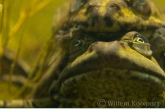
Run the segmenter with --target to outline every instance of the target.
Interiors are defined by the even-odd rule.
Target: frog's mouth
[[[128,44],[122,41],[115,41],[111,42],[96,42],[90,45],[87,51],[76,59],[65,68],[60,75],[58,81],[56,85],[56,89],[65,97],[70,99],[75,100],[82,97],[83,94],[83,99],[99,99],[104,98],[108,100],[127,100],[125,101],[134,100],[141,100],[148,101],[146,100],[152,101],[157,100],[161,98],[164,99],[160,95],[165,87],[165,73],[153,59],[152,57],[148,58],[145,57],[134,50],[130,48]],[[114,95],[111,93],[117,93]]]

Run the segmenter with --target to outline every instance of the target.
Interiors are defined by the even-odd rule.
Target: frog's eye
[[[71,12],[73,12],[77,10],[86,3],[87,0],[73,0],[71,3]]]
[[[143,35],[138,33],[137,32],[134,36],[133,41],[135,42],[144,43],[148,43],[149,45],[149,42],[147,38]]]
[[[77,37],[73,39],[70,45],[70,53],[73,53],[79,51],[84,48],[85,44],[84,38],[82,37]]]
[[[146,56],[151,56],[152,55],[152,51],[150,50],[150,46],[149,42],[146,37],[138,33],[137,33],[134,35],[132,47],[137,51],[142,54]]]
[[[151,12],[150,6],[147,1],[148,0],[130,0],[131,3],[133,8],[139,13],[146,16],[149,16]]]
[[[137,32],[134,36],[133,42],[144,43],[149,43],[146,37],[138,33]]]
[[[135,37],[134,42],[144,43],[144,40],[140,38],[136,38]]]

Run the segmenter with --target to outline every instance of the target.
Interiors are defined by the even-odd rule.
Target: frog
[[[165,74],[163,69],[164,62],[161,60],[165,57],[160,57],[161,53],[165,51],[164,48],[164,37],[164,13],[150,0],[117,0],[119,1],[111,0],[72,0],[71,5],[67,5],[69,8],[65,16],[68,17],[61,17],[59,27],[54,27],[53,34],[55,42],[54,43],[58,46],[53,50],[54,54],[50,60],[49,66],[43,75],[37,88],[31,95],[29,99],[24,100],[0,101],[1,107],[76,107],[165,107],[164,100],[162,94],[165,89],[164,81],[165,79]]]
[[[157,7],[153,1],[149,0],[121,0],[117,1],[113,0],[72,0],[70,10],[68,16],[63,20],[65,20],[65,24],[61,27],[62,32],[60,33],[59,38],[57,35],[57,43],[61,43],[60,36],[64,36],[69,30],[75,28],[79,28],[80,31],[90,33],[90,32],[98,34],[104,38],[105,37],[109,37],[109,39],[104,39],[107,40],[111,40],[118,39],[123,36],[126,32],[131,31],[136,31],[141,33],[148,38],[151,43],[153,52],[154,57],[158,60],[163,60],[163,62],[161,62],[161,66],[164,70],[165,69],[164,58],[165,58],[164,53],[164,43],[165,41],[164,36],[165,38],[164,33],[160,32],[159,31],[160,35],[152,35],[158,33],[159,29],[160,28],[164,28],[165,22],[165,18],[164,11]],[[60,46],[64,46],[64,50],[67,47],[68,43],[66,43],[66,47],[65,48],[65,44],[59,44]],[[159,39],[163,41],[155,41]],[[158,49],[160,49],[160,45],[161,45],[161,50]],[[155,43],[159,43],[159,44],[155,44]]]
[[[154,1],[146,0],[136,0],[138,1],[132,0],[121,0],[117,1],[113,0],[74,0],[75,4],[73,2],[70,11],[69,16],[67,19],[67,24],[63,27],[66,28],[71,28],[74,26],[78,27],[79,26],[86,31],[93,32],[110,32],[110,33],[114,32],[131,31],[135,30],[137,31],[141,31],[154,30],[154,29],[159,27],[165,25],[164,22],[165,17],[163,13],[153,2]],[[150,36],[146,35],[144,35],[148,38]]]
[[[152,52],[150,49],[150,45],[147,39],[140,34],[134,31],[133,31],[127,33],[122,37],[120,41],[116,41],[104,42],[99,40],[91,44],[84,53],[74,60],[71,61],[65,68],[60,76],[58,81],[55,82],[55,87],[51,88],[54,89],[51,93],[53,93],[54,99],[60,101],[59,107],[118,107],[124,107],[121,105],[111,105],[105,104],[107,105],[97,104],[97,100],[101,99],[106,100],[102,103],[106,103],[110,100],[119,101],[123,103],[125,102],[129,102],[127,107],[153,107],[150,105],[141,105],[139,106],[131,104],[131,100],[132,101],[140,102],[138,101],[148,102],[147,99],[151,102],[156,102],[150,99],[150,97],[154,99],[156,98],[150,95],[146,98],[143,96],[147,96],[148,91],[144,94],[140,89],[148,88],[148,86],[136,86],[136,84],[148,84],[146,80],[152,78],[150,74],[149,78],[143,75],[142,71],[137,71],[144,69],[152,68],[158,66],[163,77],[161,85],[163,86],[164,82],[164,72],[159,66],[156,60],[152,56]],[[128,77],[132,74],[132,79],[126,79],[123,75]],[[154,63],[153,67],[151,67],[147,60]],[[130,62],[125,58],[129,57]],[[147,68],[137,68],[142,66]],[[148,89],[154,92],[154,89]],[[139,57],[137,58],[134,61],[134,57]],[[139,65],[135,65],[140,61]],[[140,83],[138,83],[138,79],[140,79]],[[124,52],[119,47],[123,48]],[[142,58],[146,59],[144,62]],[[120,77],[113,77],[118,75]],[[157,80],[155,78],[151,81]],[[124,84],[118,84],[118,82],[122,83]],[[135,73],[129,73],[133,71]],[[134,92],[130,92],[131,89]],[[122,80],[125,78],[124,82]],[[134,54],[134,50],[136,53]],[[124,63],[128,63],[124,65]],[[152,81],[152,85],[154,84]],[[134,88],[131,86],[135,86]],[[164,104],[159,103],[162,105]],[[134,65],[135,69],[133,67]],[[73,55],[75,54],[70,54]]]

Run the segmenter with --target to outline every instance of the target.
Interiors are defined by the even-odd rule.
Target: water
[[[36,68],[35,64],[44,46],[49,38],[51,37],[52,33],[52,26],[54,14],[58,7],[62,5],[65,1],[69,1],[67,0],[35,0],[14,0],[14,2],[11,0],[5,0],[5,4],[4,1],[0,0],[0,30],[2,29],[0,36],[0,54],[2,54],[4,46],[8,49],[14,52],[15,56],[14,56],[10,59],[7,60],[10,62],[5,65],[5,73],[11,74],[12,75],[16,73],[12,70],[12,66],[17,66],[17,64],[14,65],[13,60],[18,60],[20,56],[21,57],[27,65],[21,63],[21,65],[18,64],[18,68],[19,70],[19,66],[24,65],[24,67],[28,67],[33,68],[35,65],[35,69]],[[10,79],[5,76],[4,75],[4,80],[6,80],[5,82],[1,81],[0,80],[0,84],[1,90],[0,99],[4,100],[15,99],[20,97],[18,95],[22,92],[19,92],[22,86],[11,84]],[[165,1],[159,0],[155,0],[155,2],[159,3],[161,6],[165,4]],[[0,64],[0,74],[3,75],[4,71],[3,69],[2,71],[2,65]],[[27,72],[26,71],[22,71],[21,73],[22,75]],[[21,80],[20,78],[16,77],[16,79]],[[21,77],[26,77],[26,75],[25,75]],[[47,3],[50,1],[52,3]],[[1,63],[2,63],[2,59],[0,62]],[[165,52],[164,55],[165,57]]]
[[[7,73],[7,74],[12,75],[16,73],[14,69],[19,70],[19,68],[15,67],[18,65],[14,63],[17,62],[21,57],[21,63],[20,67],[26,67],[25,69],[29,70],[31,68],[36,64],[37,58],[42,50],[47,41],[52,35],[52,26],[54,13],[56,12],[57,8],[67,1],[68,0],[59,0],[61,1],[53,0],[13,0],[15,1],[9,0],[0,0],[0,32],[1,30],[0,39],[0,55],[5,52],[10,56],[1,57],[0,66],[0,72],[1,76]],[[1,91],[3,95],[0,94],[0,99],[14,99],[16,94],[21,87],[19,86],[7,85],[11,83],[9,82],[1,82]],[[1,65],[3,59],[7,59],[7,62],[5,62],[5,65]],[[11,77],[3,79],[4,80],[9,81]],[[5,95],[11,95],[9,96],[3,96],[4,94],[5,92]],[[24,71],[20,71],[21,73],[25,73]],[[12,72],[12,67],[14,68],[13,70]],[[5,67],[5,69],[3,68],[1,67]],[[22,62],[23,59],[23,63]]]

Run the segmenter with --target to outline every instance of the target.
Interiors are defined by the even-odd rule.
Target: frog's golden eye
[[[134,42],[144,43],[144,40],[140,38],[136,38],[135,37]]]
[[[73,0],[71,3],[71,12],[73,12],[77,10],[86,3],[87,0]]]
[[[149,43],[149,42],[146,37],[138,33],[134,35],[133,42],[144,43]]]
[[[70,45],[70,53],[73,53],[78,51],[82,49],[83,49],[83,48],[85,44],[84,38],[82,37],[77,37],[73,39]]]
[[[152,51],[150,50],[150,46],[149,42],[147,38],[141,34],[140,34],[135,31],[131,31],[133,32],[129,32],[123,36],[121,40],[129,44],[130,47],[135,50],[141,54],[145,56],[147,56],[147,57],[152,55]]]
[[[146,16],[149,16],[151,12],[150,5],[149,5],[147,0],[130,0],[131,4],[133,8],[134,9],[139,13]]]
[[[152,55],[152,51],[150,50],[150,46],[149,42],[146,37],[141,34],[137,33],[136,33],[133,38],[133,40],[132,44],[133,42],[132,46],[135,50],[142,54],[146,56],[151,56]]]

